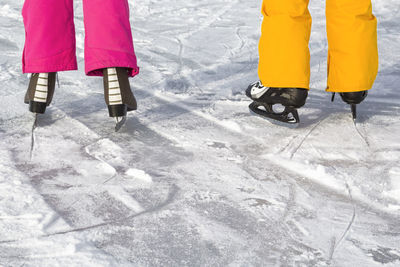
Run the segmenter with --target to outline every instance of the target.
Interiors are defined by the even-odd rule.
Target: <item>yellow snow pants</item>
[[[326,9],[328,44],[328,77],[327,92],[352,92],[368,90],[373,86],[378,70],[377,25],[377,21],[372,12],[371,0],[326,0]],[[263,85],[269,87],[293,87],[309,89],[310,73],[310,54],[308,45],[310,36],[312,19],[308,9],[309,0],[263,0],[262,9],[263,16],[262,31],[259,47],[259,53],[260,57],[258,74]]]

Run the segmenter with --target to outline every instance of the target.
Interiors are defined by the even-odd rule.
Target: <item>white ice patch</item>
[[[123,157],[124,156],[122,156],[124,152],[122,148],[115,143],[111,141],[112,140],[105,138],[107,139],[102,139],[90,145],[86,148],[86,152],[94,157],[99,160],[104,162],[108,162],[119,165],[120,164],[124,164]]]
[[[152,183],[152,177],[148,174],[145,171],[133,168],[131,168],[127,170],[125,174],[129,177],[140,180],[147,183]]]
[[[0,8],[0,16],[5,17],[6,17],[18,20],[18,21],[22,21],[22,17],[21,17],[20,13],[15,10],[11,9],[12,8],[8,5],[6,4],[1,7]]]
[[[388,197],[398,202],[399,206],[400,204],[400,167],[394,167],[396,168],[392,168],[389,172],[389,176],[391,185],[391,189],[390,190],[385,192],[384,194]]]
[[[222,126],[224,126],[226,128],[232,130],[230,131],[238,132],[238,133],[242,132],[241,129],[241,127],[236,122],[229,120],[225,120],[220,122]]]

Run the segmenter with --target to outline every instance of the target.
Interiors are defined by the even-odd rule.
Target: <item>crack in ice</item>
[[[173,184],[170,189],[167,197],[165,201],[160,204],[146,210],[124,217],[120,219],[108,221],[101,223],[96,224],[67,230],[54,232],[53,233],[45,234],[23,238],[18,239],[4,240],[0,240],[0,244],[7,244],[19,242],[24,241],[31,239],[35,239],[44,238],[67,234],[72,233],[81,232],[94,229],[105,226],[121,223],[130,219],[132,219],[149,213],[153,213],[158,211],[162,209],[172,203],[176,195],[179,190],[179,187]]]

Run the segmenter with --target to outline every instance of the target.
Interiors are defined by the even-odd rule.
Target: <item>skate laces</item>
[[[108,82],[108,98],[110,105],[118,105],[123,104],[122,99],[121,90],[118,78],[118,76],[116,68],[107,68]]]
[[[39,73],[38,75],[38,79],[36,85],[36,87],[34,93],[34,101],[38,102],[45,103],[47,102],[48,90],[48,80],[49,76],[48,73]]]

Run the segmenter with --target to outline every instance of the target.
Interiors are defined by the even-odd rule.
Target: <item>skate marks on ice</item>
[[[306,145],[306,147],[311,146],[307,140],[308,138],[313,136],[314,132],[318,129],[321,124],[325,124],[326,120],[330,124],[340,116],[335,116],[340,111],[340,115],[344,121],[343,123],[350,134],[348,136],[354,137],[354,133],[358,136],[359,140],[356,141],[357,147],[360,146],[359,148],[363,155],[370,156],[376,151],[376,148],[367,148],[372,146],[379,147],[374,141],[374,137],[370,138],[367,129],[374,126],[379,119],[378,116],[386,115],[391,111],[398,111],[398,105],[391,105],[387,106],[381,105],[378,111],[369,108],[374,106],[374,104],[369,105],[362,105],[363,113],[366,107],[366,116],[361,116],[361,123],[357,125],[357,129],[352,126],[352,130],[348,129],[347,123],[350,122],[350,126],[354,124],[346,118],[351,116],[350,115],[349,111],[347,112],[348,107],[345,105],[341,105],[339,110],[335,105],[331,108],[329,108],[329,112],[334,114],[331,116],[325,112],[325,116],[317,118],[314,122],[317,124],[312,124],[305,125],[305,128],[309,128],[310,125],[312,129],[306,130],[309,132],[297,131],[302,133],[297,136],[290,136],[294,142],[290,142],[283,146],[278,145],[277,147],[282,147],[282,152],[285,154],[289,153],[289,158],[298,158],[297,153],[302,150],[302,146]],[[247,132],[248,128],[253,129],[257,128],[254,123],[250,125],[243,120],[248,117],[237,112],[237,108],[243,109],[241,103],[234,103],[232,97],[231,101],[216,101],[209,108],[205,107],[200,108],[203,111],[196,110],[196,113],[205,118],[206,117],[211,121],[226,121],[226,123],[233,125],[234,123],[237,132],[244,132],[247,137],[253,136],[255,138],[261,141],[260,134],[256,133],[252,134]],[[192,103],[196,98],[201,99],[196,96],[180,101],[171,99],[175,97],[163,92],[159,93],[163,95],[162,98],[170,98],[169,102],[179,102],[179,105],[188,110],[193,109]],[[360,157],[351,152],[351,148],[345,148],[344,151],[336,154],[341,154],[348,158],[347,151],[350,151],[350,158],[358,161]],[[220,111],[213,108],[222,103],[226,103],[223,107],[226,111],[219,113],[214,111]],[[313,156],[324,158],[318,148],[315,147]],[[233,114],[240,120],[229,118],[225,120],[227,114]],[[367,120],[375,115],[373,123],[368,123]],[[377,168],[375,172],[378,176],[382,169]],[[265,135],[266,138],[270,138],[273,134],[272,132],[269,136]],[[343,143],[339,141],[338,146],[343,146]],[[367,149],[372,153],[363,153]],[[387,164],[394,165],[393,160]],[[226,109],[230,105],[235,108]],[[384,118],[384,121],[388,121],[388,118]],[[319,137],[322,137],[322,134],[318,134]],[[393,150],[390,146],[388,150]],[[338,161],[344,157],[339,157]],[[213,99],[208,98],[209,102]],[[372,159],[369,164],[373,163]],[[320,110],[320,103],[318,108]],[[338,141],[341,137],[339,135]],[[206,116],[202,114],[208,114]],[[309,121],[308,117],[306,121]],[[317,138],[313,138],[314,141]],[[329,141],[325,142],[329,144]],[[271,148],[266,150],[272,150]],[[312,117],[315,118],[314,114]],[[315,106],[312,101],[313,106]]]
[[[295,164],[282,158],[276,158],[274,163],[286,169],[288,164],[292,165],[292,173],[289,179],[293,179],[297,187],[298,195],[295,208],[298,212],[302,209],[310,210],[307,216],[295,216],[295,221],[305,235],[302,239],[308,240],[307,244],[322,249],[324,257],[327,261],[336,264],[347,262],[369,262],[373,267],[372,257],[369,250],[373,251],[380,247],[384,247],[396,254],[400,252],[397,245],[400,229],[397,223],[399,217],[397,212],[393,210],[388,210],[385,206],[376,204],[359,192],[358,187],[354,186],[350,179],[343,175],[339,177],[345,181],[350,180],[351,186],[346,182],[334,189],[337,176],[329,179],[323,172],[315,175],[315,179],[310,178],[311,168],[304,165]],[[354,251],[355,255],[346,255],[348,251]],[[357,193],[356,198],[352,199],[353,190]],[[305,170],[299,173],[300,168]],[[397,261],[393,257],[393,262]]]
[[[206,142],[209,151],[204,153],[218,158],[219,154],[223,154],[225,159],[238,159],[231,162],[237,164],[246,169],[244,166],[262,166],[266,163],[260,162],[252,158],[244,161],[242,155],[254,155],[258,154],[250,151],[242,151],[249,143],[234,146],[230,145],[243,143],[243,137],[240,131],[233,131],[229,134],[222,135],[222,132],[213,126],[216,119],[209,120],[207,115],[197,116],[197,113],[189,112],[180,114],[180,117],[176,117],[163,120],[159,117],[159,122],[152,124],[150,118],[145,118],[149,120],[149,126],[160,132],[167,132],[171,139],[179,143],[187,149],[195,149],[198,156],[205,147],[201,145],[201,139],[199,140],[198,136],[211,136],[214,138]],[[248,185],[242,185],[244,181],[232,179],[239,174],[234,174],[230,175],[228,170],[235,167],[229,167],[225,166],[221,172],[221,177],[227,177],[227,180],[220,181],[227,187],[226,181],[229,180],[229,184],[235,184],[240,191],[246,193],[254,193],[254,180],[257,176],[254,171]],[[270,206],[267,203],[272,203],[276,205],[280,202],[270,198],[266,199],[255,195],[251,195],[244,198],[251,208],[257,209]],[[354,210],[353,205],[343,204],[348,206],[349,214],[343,218],[343,227],[338,227],[339,231],[334,236],[337,236],[337,240],[342,239],[346,230],[352,223],[352,219],[354,216]],[[277,177],[281,177],[280,180],[293,176],[293,173],[286,173],[279,164],[272,164],[276,167]],[[173,133],[175,130],[180,129],[179,125],[185,120],[197,125],[197,129],[188,128],[183,132],[180,131]],[[259,194],[271,194],[275,185],[273,183],[266,187],[262,186]],[[163,97],[163,100],[157,100],[162,106],[168,100],[175,104],[179,102],[176,98],[174,102],[171,98]],[[348,194],[338,194],[342,197],[346,197],[342,200],[345,204],[350,201],[351,204],[351,199]],[[212,163],[208,162],[207,168],[217,170],[222,167],[215,167]],[[271,173],[271,167],[258,171],[258,173]],[[331,246],[327,246],[326,259],[329,260],[329,253],[333,254],[333,252],[329,252]],[[258,150],[266,149],[265,144],[258,143]],[[324,189],[331,193],[332,186],[328,184]],[[218,188],[221,186],[217,183],[208,187],[213,188]],[[301,229],[305,227],[299,225],[296,229]],[[328,193],[323,197],[330,199]],[[179,106],[185,107],[185,104],[179,103]],[[332,236],[327,236],[327,240],[331,240]],[[204,181],[204,176],[198,178]],[[255,141],[252,137],[249,142]],[[225,128],[223,124],[219,126]],[[283,190],[277,188],[276,191]],[[234,203],[241,201],[235,200]],[[195,169],[192,174],[195,175]],[[267,164],[271,165],[272,161]],[[302,181],[303,177],[298,180]],[[217,153],[219,149],[221,153]],[[256,203],[264,203],[259,205]],[[379,213],[382,210],[378,209]],[[224,140],[223,142],[217,140]],[[224,189],[230,192],[230,190]],[[322,247],[321,245],[316,247]]]
[[[336,237],[334,237],[332,238],[331,247],[329,254],[329,262],[331,262],[333,258],[335,252],[339,246],[347,237],[355,221],[356,217],[356,206],[354,205],[353,198],[351,192],[351,190],[347,182],[346,183],[346,187],[348,191],[349,197],[353,206],[353,214],[349,223],[342,236],[337,240]]]
[[[242,227],[238,225],[231,229],[232,221],[231,215],[236,216],[241,213],[236,206],[223,198],[199,206],[192,201],[193,196],[202,195],[201,191],[222,186],[224,182],[219,179],[210,185],[197,182],[205,179],[197,169],[187,173],[192,167],[193,162],[181,159],[178,170],[174,171],[174,165],[169,162],[168,169],[180,177],[179,187],[186,188],[184,197],[175,200],[174,206],[155,217],[144,217],[131,228],[127,226],[119,228],[114,226],[106,230],[104,234],[96,239],[100,247],[113,255],[117,255],[129,258],[132,262],[141,263],[141,259],[151,257],[155,259],[150,262],[156,263],[158,260],[166,264],[175,262],[183,262],[202,263],[204,259],[209,258],[216,262],[229,263],[233,255],[238,253],[242,256],[237,256],[237,260],[245,262],[242,257],[251,262],[251,256],[243,255],[243,247],[251,244],[247,240],[244,246],[242,238],[249,235],[253,241],[262,233],[263,227],[258,225],[257,230],[252,229],[238,231]],[[136,135],[129,132],[131,128],[137,127],[138,121],[133,120],[135,127],[128,123],[127,131],[117,135],[112,135],[110,138],[125,148],[128,152],[132,146],[130,142],[135,142],[132,138],[143,141],[147,137]],[[222,228],[231,236],[232,231],[238,232],[237,241],[230,247],[226,247],[227,237],[218,236],[214,237],[208,232],[212,229],[204,229],[203,225],[207,225],[216,220],[212,227]],[[172,137],[170,133],[164,129],[160,130],[156,125],[164,125],[171,120],[171,113],[167,112],[166,120],[159,116],[157,121],[148,124],[150,128],[154,128],[158,132],[163,132],[181,147],[193,146],[193,142],[185,142]],[[205,153],[209,154],[216,149],[228,150],[226,143],[209,141],[207,146],[212,150]],[[91,125],[90,120],[84,117],[74,117],[87,125],[93,126],[98,135],[104,134],[104,127],[100,127],[95,124]],[[250,217],[251,214],[241,215],[240,222],[250,227],[258,219]],[[153,198],[148,193],[136,197],[140,202]],[[270,260],[278,258],[283,254],[284,248],[270,256]],[[182,122],[180,117],[191,113],[184,110],[179,111],[180,116],[172,117]],[[217,217],[226,207],[230,210],[223,219]],[[235,188],[241,183],[238,179],[228,185]],[[197,247],[203,251],[196,253],[186,247]],[[262,262],[261,251],[253,262]],[[204,209],[210,209],[211,216],[207,219],[208,215],[204,215]],[[240,162],[240,158],[234,156],[230,158],[232,162]],[[216,175],[230,177],[222,170]],[[163,160],[157,159],[152,165],[162,164]],[[298,251],[296,244],[291,244],[291,250]],[[193,182],[196,189],[194,193],[192,188],[188,186]],[[158,101],[161,106],[166,106],[166,101]],[[137,239],[127,239],[127,236],[137,236]],[[150,140],[147,150],[152,149],[150,143],[155,141]],[[135,145],[135,151],[144,149]],[[211,168],[210,166],[204,165],[201,169]],[[226,157],[222,157],[220,163],[224,161]],[[168,148],[177,151],[176,147]],[[282,234],[278,230],[275,235]],[[186,157],[192,153],[186,152]],[[160,169],[167,168],[159,165]],[[114,166],[119,165],[114,161]],[[185,216],[188,212],[191,216]],[[279,240],[276,236],[273,240]],[[192,131],[196,128],[190,127]],[[165,142],[161,139],[157,141]],[[213,165],[212,169],[217,167]],[[296,254],[301,252],[292,252]],[[230,251],[231,247],[234,252]]]
[[[255,264],[263,262],[277,262],[288,251],[292,251],[288,258],[280,260],[290,262],[294,260],[308,263],[313,261],[306,259],[309,252],[317,262],[325,261],[319,249],[313,249],[289,236],[285,237],[288,241],[282,246],[271,248],[272,252],[266,255],[262,247],[268,247],[267,236],[260,239],[260,235],[264,236],[264,228],[270,228],[271,220],[261,220],[251,212],[255,209],[265,213],[265,207],[269,216],[276,217],[267,205],[253,206],[254,199],[264,200],[285,207],[281,200],[262,196],[270,190],[261,185],[256,194],[249,193],[254,186],[252,178],[244,183],[241,178],[249,176],[242,172],[243,156],[233,152],[230,137],[226,141],[226,132],[220,129],[230,129],[233,135],[239,139],[243,136],[237,133],[239,128],[230,123],[222,123],[216,128],[216,120],[205,115],[196,116],[186,104],[181,104],[179,99],[169,102],[170,98],[158,97],[144,101],[150,101],[143,106],[151,106],[151,113],[143,112],[139,121],[135,119],[129,120],[126,129],[117,135],[113,134],[107,137],[128,151],[137,151],[150,150],[149,157],[155,154],[164,153],[164,159],[158,158],[151,162],[137,162],[140,169],[141,164],[174,173],[175,179],[182,192],[173,205],[156,216],[141,218],[134,228],[117,228],[109,229],[110,233],[99,237],[98,241],[101,247],[113,255],[121,254],[117,247],[123,250],[123,256],[137,263],[143,258],[153,257],[153,263],[160,261],[165,263],[189,261],[196,264],[207,258],[221,264],[232,262],[232,257],[236,255],[234,262],[251,262]],[[93,112],[90,117],[74,113],[74,119],[89,127],[100,136],[107,134],[107,128],[93,122],[93,117],[101,116],[102,112]],[[169,144],[173,141],[174,145],[152,152],[155,140],[148,134],[144,135],[140,133],[140,121],[145,121],[147,126],[156,133],[161,133],[170,140],[159,138],[156,142]],[[165,150],[169,150],[178,155],[179,165],[169,162],[165,163]],[[286,229],[280,228],[271,233],[271,239],[277,246]],[[136,198],[141,204],[153,196],[148,193],[140,195],[136,194]],[[219,228],[228,235],[213,236],[210,232],[218,232]],[[197,254],[186,247],[198,247],[204,251]],[[244,195],[233,195],[233,199],[224,199],[233,192],[242,192]],[[254,253],[245,252],[249,246],[254,248]],[[228,239],[234,237],[235,242],[228,246]],[[194,153],[199,155],[194,159],[186,157]],[[206,141],[198,136],[213,136]],[[179,149],[186,151],[181,159]],[[139,237],[136,239],[127,239],[127,235]],[[214,170],[204,174],[205,169]],[[146,141],[146,147],[139,144]],[[169,247],[164,245],[168,239]],[[298,247],[304,247],[307,253]],[[183,123],[191,120],[192,124]],[[117,166],[115,160],[112,165]],[[138,246],[144,249],[138,250]]]
[[[44,201],[42,196],[32,187],[29,177],[15,168],[15,162],[12,154],[10,142],[14,140],[7,134],[1,134],[0,139],[0,226],[2,230],[0,236],[0,265],[5,266],[41,265],[64,266],[76,266],[84,264],[86,266],[103,266],[107,264],[116,264],[114,259],[95,247],[90,237],[84,233],[74,233],[62,236],[53,236],[46,238],[38,238],[61,229],[70,229],[69,225]],[[16,129],[15,137],[25,148],[26,159],[29,154],[29,128],[22,135],[20,130]],[[16,120],[16,127],[30,125],[31,116]],[[12,129],[12,124],[2,123],[1,126],[9,126],[8,130]]]
[[[130,160],[130,157],[123,154],[123,150],[107,138],[101,138],[79,122],[69,117],[63,112],[53,107],[38,123],[36,142],[36,147],[32,161],[28,161],[26,150],[23,143],[16,147],[10,147],[18,169],[29,177],[34,186],[47,202],[70,226],[68,230],[51,231],[51,223],[57,222],[57,218],[53,218],[46,227],[50,233],[39,237],[49,237],[55,235],[94,229],[111,224],[120,224],[125,221],[129,221],[138,216],[157,211],[170,203],[177,191],[177,186],[162,185],[165,189],[158,192],[160,200],[152,204],[147,202],[145,209],[133,196],[136,191],[145,190],[152,187],[153,180],[150,175],[138,169],[130,167],[126,160]],[[24,140],[28,139],[29,134],[22,124],[14,131],[20,135],[15,137]],[[2,240],[3,243],[15,242],[20,240]],[[71,131],[65,132],[65,126]],[[11,145],[17,143],[9,140]]]
[[[329,194],[337,195],[347,206],[348,214],[343,219],[343,224],[335,235],[327,236],[327,240],[333,240],[332,236],[341,241],[335,241],[332,246],[328,248],[327,259],[333,256],[333,252],[342,247],[343,240],[346,238],[346,247],[349,246],[348,241],[348,233],[353,227],[355,216],[354,205],[359,206],[362,211],[368,210],[377,216],[381,216],[387,220],[386,224],[394,220],[397,209],[389,208],[385,205],[380,204],[383,199],[381,198],[379,202],[375,203],[374,199],[382,194],[371,195],[372,190],[366,191],[359,191],[360,186],[367,181],[374,182],[375,173],[378,177],[382,173],[382,169],[374,167],[371,173],[363,179],[363,172],[369,170],[365,167],[360,171],[357,166],[360,160],[367,166],[376,166],[373,162],[373,158],[366,162],[364,158],[371,155],[371,151],[364,142],[355,132],[354,126],[351,120],[351,116],[343,116],[343,114],[338,114],[326,119],[323,123],[324,127],[321,128],[301,129],[295,133],[303,132],[297,141],[287,150],[281,149],[281,151],[293,151],[293,146],[296,153],[290,160],[290,153],[288,158],[283,155],[277,156],[273,156],[276,160],[263,156],[261,161],[254,158],[248,159],[244,165],[257,166],[265,165],[265,159],[270,166],[279,170],[279,176],[288,177],[301,175],[295,182],[302,184],[304,180],[312,183],[313,190],[330,192],[323,197],[330,199]],[[247,140],[253,144],[256,140],[257,145],[250,145],[242,139],[234,141],[239,136],[243,137],[240,131],[232,131],[231,134],[219,137],[224,141],[224,145],[220,145],[220,141],[210,142],[219,144],[216,146],[210,146],[222,149],[233,146],[227,146],[226,143],[242,144],[233,149],[236,153],[248,155],[256,155],[263,151],[275,150],[258,141],[257,137]],[[346,135],[353,139],[348,147],[339,146],[343,149],[332,149],[332,145],[336,146],[337,139],[341,145],[342,137]],[[339,170],[344,168],[342,164],[347,162],[344,169],[354,170],[357,179],[352,178],[351,173],[344,173],[338,178]],[[315,158],[317,152],[321,159],[315,162],[302,163],[301,158]],[[333,129],[337,129],[338,121],[340,125],[346,125],[340,133],[336,131],[337,136],[332,135]],[[169,125],[156,125],[162,129],[172,129],[177,128],[170,125],[173,122],[169,121]],[[371,133],[374,138],[371,137],[372,150],[377,147],[374,140],[380,137]],[[365,225],[366,229],[372,228],[367,222],[362,214],[360,221]],[[197,114],[192,112],[184,115],[190,117],[192,122],[200,121],[189,114],[195,115]],[[314,142],[322,137],[321,136],[329,136],[324,143]],[[215,137],[219,134],[207,128],[208,134]],[[197,134],[199,134],[199,130],[207,124],[197,122],[198,127]],[[353,204],[353,196],[349,195],[349,187],[355,195],[355,204]],[[263,171],[257,173],[270,173],[272,168],[267,168]],[[253,189],[243,188],[243,192],[252,192]],[[251,204],[262,198],[253,197],[254,201],[250,202]],[[239,129],[243,130],[247,127],[242,123]],[[271,200],[263,200],[257,202],[265,203],[271,202]],[[328,167],[333,164],[337,166],[335,170]],[[341,180],[348,180],[347,185],[339,181]],[[212,117],[214,116],[209,114],[208,116],[200,116],[201,118]],[[264,194],[272,189],[264,189]],[[210,122],[219,120],[214,117]],[[330,151],[328,154],[324,154],[326,149]],[[304,155],[304,152],[311,153],[311,155]],[[303,141],[306,136],[308,141]],[[359,148],[359,152],[353,149]],[[248,150],[253,147],[254,151]],[[388,164],[394,165],[393,161]],[[184,139],[191,139],[189,136]],[[316,144],[322,147],[315,147]],[[185,132],[186,136],[190,132]],[[246,139],[250,136],[246,134]],[[344,160],[343,155],[347,155]],[[361,224],[358,220],[356,224]],[[330,176],[326,173],[332,173]],[[364,254],[363,257],[369,257]],[[286,174],[286,170],[290,172]],[[324,216],[329,216],[329,213]]]
[[[38,239],[50,237],[59,235],[63,235],[71,233],[80,232],[91,230],[102,227],[109,226],[113,227],[114,231],[119,226],[123,227],[124,225],[128,225],[132,223],[131,221],[137,217],[147,214],[156,212],[162,209],[171,204],[174,198],[178,191],[178,187],[174,186],[173,185],[167,197],[164,202],[160,203],[155,207],[146,210],[142,210],[130,215],[125,215],[125,217],[122,217],[96,224],[89,225],[76,228],[70,224],[70,229],[64,230],[60,230],[40,235],[29,236],[25,236],[18,239],[0,240],[0,244],[6,244],[26,241],[30,239]],[[55,218],[52,218],[51,223],[56,222]],[[125,196],[118,196],[119,200],[120,198]],[[134,209],[138,209],[135,206]]]
[[[316,137],[309,134],[309,143],[300,142],[305,148],[299,151],[300,146],[295,146],[295,152],[300,151],[296,156],[297,160],[293,161],[293,153],[288,152],[292,161],[288,164],[283,163],[288,160],[283,153],[280,157],[275,155],[267,157],[283,168],[290,169],[295,173],[312,180],[317,184],[323,184],[327,188],[332,188],[335,193],[345,197],[345,192],[349,190],[349,197],[353,203],[353,197],[350,190],[354,191],[354,212],[347,228],[339,242],[332,242],[331,256],[337,249],[338,245],[346,236],[346,242],[350,241],[354,244],[360,244],[360,242],[354,242],[354,234],[348,236],[349,232],[355,226],[360,224],[359,218],[355,221],[356,206],[359,206],[359,213],[369,210],[384,218],[393,218],[388,221],[398,221],[399,202],[387,195],[385,190],[391,189],[393,185],[388,185],[387,178],[390,177],[390,172],[397,164],[392,157],[389,162],[386,155],[382,155],[381,144],[376,146],[376,140],[379,140],[379,135],[371,132],[368,140],[361,136],[357,155],[350,152],[354,147],[349,148],[349,152],[344,149],[332,149],[332,146],[335,142],[335,137],[332,136],[332,132],[323,134],[314,130],[313,134],[321,136],[329,136],[326,141],[329,152],[324,152],[324,146],[316,147]],[[351,134],[351,122],[346,130],[342,129],[341,134],[345,136],[352,136],[351,146],[353,146],[358,142],[354,142],[355,136]],[[388,146],[385,152],[389,154],[397,154],[394,158],[398,158],[398,153],[398,148],[392,146],[389,138]],[[366,255],[371,256],[369,251],[375,251],[373,247],[366,250],[362,250]],[[366,133],[368,124],[363,122],[362,127]],[[386,250],[398,252],[393,245]],[[319,159],[315,159],[311,161],[305,159],[315,158],[316,154]],[[391,257],[393,262],[397,261],[396,257]],[[326,127],[318,130],[323,133]],[[374,261],[381,262],[374,256]],[[287,151],[291,151],[286,149],[281,152]],[[397,237],[399,233],[397,228]]]
[[[395,169],[397,165],[397,161],[393,160],[399,157],[399,144],[396,140],[397,133],[388,130],[393,127],[397,127],[398,122],[385,125],[386,119],[376,115],[373,121],[361,123],[356,126],[358,130],[354,128],[350,118],[343,117],[340,114],[331,116],[333,120],[325,120],[324,127],[320,127],[308,136],[307,142],[302,142],[293,140],[281,151],[279,156],[284,158],[288,157],[305,166],[299,169],[304,173],[304,168],[308,169],[312,166],[320,168],[320,171],[329,173],[335,176],[339,174],[336,170],[340,170],[345,172],[346,177],[351,178],[351,182],[361,190],[354,194],[362,193],[374,200],[379,199],[381,204],[388,205],[387,210],[395,211],[399,204],[385,197],[385,192],[392,187],[385,181],[390,175],[391,170]],[[381,127],[374,127],[375,121],[380,121]],[[317,142],[323,137],[324,142]],[[303,145],[300,147],[296,144],[300,142]],[[338,132],[337,124],[341,125]],[[361,135],[358,134],[362,131]]]
[[[159,12],[159,16],[157,19],[144,15],[154,13],[136,5],[132,5],[133,10],[138,10],[138,16],[134,18],[137,29],[136,38],[138,42],[140,57],[151,75],[143,73],[138,79],[143,79],[149,81],[157,81],[155,85],[162,85],[160,89],[175,93],[191,95],[198,92],[205,94],[220,94],[219,90],[214,89],[220,86],[229,90],[225,81],[231,76],[243,84],[243,77],[248,75],[249,65],[255,66],[254,54],[244,49],[251,45],[256,46],[258,36],[254,35],[246,39],[243,34],[252,27],[253,22],[258,23],[259,19],[251,16],[251,12],[246,9],[250,6],[254,9],[258,8],[258,4],[244,1],[206,3],[195,5],[186,1],[180,1],[176,3],[177,7],[172,9],[174,13]],[[235,18],[239,10],[247,15],[241,17],[242,20],[234,25],[229,24],[230,20]],[[216,39],[210,33],[218,33],[216,45],[211,45],[203,40]],[[180,22],[170,18],[177,16],[186,22],[183,27]],[[164,20],[170,23],[167,31],[165,30],[166,24],[160,22]],[[193,19],[193,12],[200,15],[199,19]],[[157,48],[146,44],[157,42]],[[152,4],[151,10],[155,9]],[[139,25],[146,25],[144,28]],[[141,46],[141,42],[146,45]]]
[[[337,182],[336,171],[328,167],[333,163],[340,168],[349,168],[349,178],[354,172],[359,179],[350,182],[358,181],[362,188],[363,176],[372,162],[352,153],[350,148],[340,152],[317,142],[329,133],[323,131],[326,123],[331,124],[329,119],[312,131],[307,125],[306,129],[294,129],[294,133],[287,138],[287,130],[274,129],[246,116],[247,109],[239,92],[255,71],[255,61],[251,55],[256,53],[258,18],[251,25],[244,21],[250,14],[259,13],[258,3],[248,1],[207,3],[203,2],[178,1],[167,7],[160,1],[145,1],[140,5],[133,5],[135,28],[150,29],[146,32],[136,32],[135,39],[144,40],[137,43],[143,69],[151,69],[153,73],[143,72],[137,87],[149,89],[147,81],[162,81],[155,84],[160,91],[164,85],[179,96],[169,104],[158,100],[156,104],[147,99],[138,115],[139,119],[129,119],[119,136],[111,134],[107,123],[103,123],[105,112],[81,113],[72,111],[92,104],[73,102],[69,109],[64,104],[61,108],[69,117],[66,124],[76,136],[60,133],[61,124],[54,125],[59,139],[48,136],[43,129],[39,129],[37,146],[34,151],[34,162],[41,158],[40,152],[49,149],[42,143],[56,141],[66,135],[68,151],[82,162],[77,162],[80,172],[75,170],[71,161],[61,162],[64,169],[44,173],[45,166],[34,167],[37,190],[72,224],[82,226],[85,218],[100,223],[129,212],[136,214],[139,210],[153,207],[164,200],[171,185],[177,182],[180,190],[171,204],[160,212],[134,218],[136,223],[105,226],[90,231],[97,245],[120,259],[125,258],[135,263],[166,265],[220,265],[235,264],[261,265],[267,263],[290,265],[297,263],[305,265],[327,265],[331,252],[330,241],[334,235],[338,241],[348,226],[353,213],[347,192],[332,195],[331,184],[326,187],[313,183],[306,172],[302,175],[287,169],[291,162],[300,162],[298,168],[308,168],[303,159],[312,156],[310,169],[327,170]],[[378,219],[379,210],[364,209],[356,200],[357,217],[349,233],[334,252],[332,262],[348,262],[346,248],[355,253],[350,258],[357,258],[373,265],[372,260],[394,262],[396,251],[396,235],[399,231],[396,221],[384,214]],[[388,145],[377,151],[376,138],[367,136],[373,151],[377,152],[381,169],[376,169],[364,179],[372,180],[383,172],[396,179],[396,171],[390,164],[397,155],[393,147]],[[207,36],[202,31],[190,34],[200,24],[222,43],[229,43],[229,47],[215,46],[208,50],[203,43]],[[286,146],[290,139],[294,141],[282,151],[280,166],[258,156],[272,153]],[[248,53],[236,34],[240,23],[244,35],[252,35],[252,39],[243,39],[255,49]],[[171,53],[163,57],[148,50],[153,46],[147,44],[157,44],[156,50]],[[366,167],[361,170],[347,160],[357,161],[361,158]],[[214,9],[221,11],[230,6],[232,11],[209,17]],[[53,119],[40,122],[41,127],[53,127]],[[121,153],[113,143],[127,151],[127,155],[120,161]],[[342,144],[343,139],[328,139],[326,143]],[[220,104],[233,107],[218,114]],[[227,56],[222,59],[215,57],[223,50]],[[79,123],[90,129],[88,136],[79,125]],[[360,139],[352,149],[365,146]],[[159,33],[169,38],[169,42],[160,40]],[[14,150],[14,158],[18,159],[23,154]],[[324,180],[325,176],[323,170],[316,178]],[[345,137],[355,129],[345,128]],[[96,215],[81,214],[80,208]],[[28,134],[20,140],[28,145]],[[103,152],[108,146],[117,152]],[[238,42],[233,42],[227,35],[232,35]],[[366,124],[367,134],[372,125]],[[198,163],[199,167],[192,171],[192,167]],[[326,156],[333,150],[334,157]],[[362,157],[371,155],[362,151]],[[204,94],[194,94],[197,89]],[[92,171],[94,178],[87,178]],[[346,189],[341,182],[340,190]],[[181,40],[175,38],[183,33]],[[254,31],[245,32],[254,26]],[[157,73],[164,69],[163,76]],[[131,182],[132,177],[140,181]],[[53,220],[49,220],[49,231]],[[114,198],[121,193],[121,199]],[[65,174],[68,179],[60,178]]]

